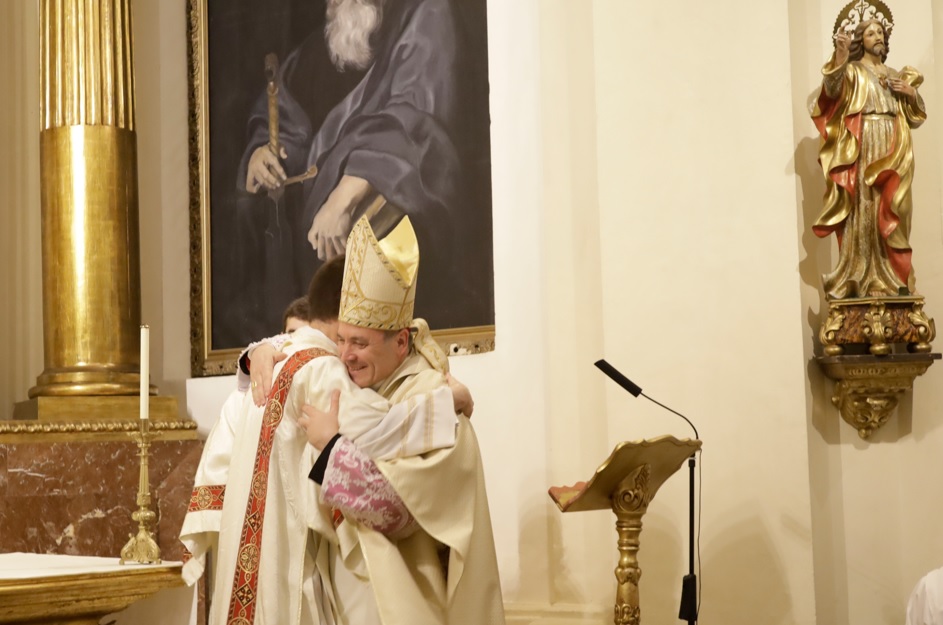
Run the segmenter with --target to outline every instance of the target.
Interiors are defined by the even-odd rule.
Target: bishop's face
[[[337,329],[338,338],[337,342],[340,358],[347,368],[350,378],[359,388],[375,387],[392,375],[409,353],[409,328],[393,332],[358,327],[341,321]]]
[[[871,23],[865,30],[862,36],[862,43],[865,51],[877,57],[882,58],[886,51],[885,34],[883,27],[877,23]]]

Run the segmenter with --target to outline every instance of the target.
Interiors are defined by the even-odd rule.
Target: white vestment
[[[905,625],[943,625],[943,567],[927,573],[918,583],[913,590],[908,602]]]

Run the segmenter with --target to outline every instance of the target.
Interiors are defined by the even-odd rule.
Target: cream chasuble
[[[469,421],[460,416],[455,445],[420,455],[375,461],[377,465],[422,528],[406,539],[395,541],[356,522],[345,521],[338,529],[342,552],[349,567],[356,567],[361,553],[373,588],[383,625],[502,625],[505,621],[489,510],[477,440]],[[413,353],[378,391],[392,402],[399,402],[445,384],[444,374],[434,369],[427,357]],[[438,553],[439,544],[449,547],[448,580],[444,579]]]

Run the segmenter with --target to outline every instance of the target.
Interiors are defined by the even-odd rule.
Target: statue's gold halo
[[[879,0],[852,0],[839,13],[833,29],[833,35],[838,34],[840,30],[852,35],[859,23],[871,20],[877,20],[884,28],[889,33],[894,27],[892,14],[888,6]]]

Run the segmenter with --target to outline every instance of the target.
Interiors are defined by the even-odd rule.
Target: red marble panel
[[[177,540],[187,509],[193,487],[193,481],[202,453],[202,444],[191,448],[187,454],[182,456],[160,483],[155,485],[153,489],[158,504],[157,509],[159,515],[158,526],[158,534],[162,537],[172,537],[171,541],[160,541],[159,545],[162,551],[162,557],[168,560],[183,560],[183,545]]]
[[[7,450],[5,446],[0,445],[0,506],[1,508],[7,495]]]
[[[136,527],[130,515],[135,510],[139,476],[139,461],[136,444],[129,443],[86,443],[16,444],[0,445],[0,552],[18,551],[116,557]],[[177,539],[180,526],[188,504],[191,485],[202,448],[200,441],[167,441],[154,443],[150,450],[149,470],[152,498],[151,508],[161,515],[156,530],[156,537],[165,560],[181,560],[182,550]]]

